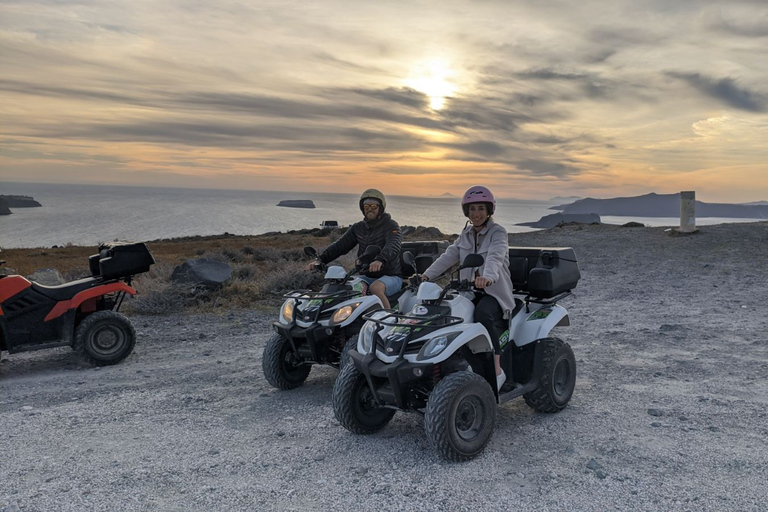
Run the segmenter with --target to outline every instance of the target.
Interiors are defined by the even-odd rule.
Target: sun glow
[[[455,74],[449,67],[445,61],[439,60],[433,60],[419,66],[412,72],[412,76],[406,81],[406,85],[427,95],[430,100],[430,107],[435,110],[441,110],[445,105],[445,100],[456,92],[456,87],[450,80]]]

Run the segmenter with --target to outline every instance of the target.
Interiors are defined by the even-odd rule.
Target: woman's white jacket
[[[423,273],[428,279],[433,280],[454,265],[462,262],[468,254],[477,253],[484,257],[485,263],[478,269],[463,269],[460,273],[460,279],[474,280],[476,274],[491,279],[492,285],[485,287],[485,292],[494,297],[498,302],[504,312],[504,318],[508,318],[515,305],[509,267],[508,235],[505,228],[489,219],[485,227],[477,233],[471,224],[464,229],[458,239]]]

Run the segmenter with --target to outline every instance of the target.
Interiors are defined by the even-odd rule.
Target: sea
[[[0,182],[0,195],[28,195],[41,203],[43,207],[27,208],[12,208],[12,215],[0,215],[0,248],[26,248],[70,245],[95,246],[102,242],[118,240],[145,241],[186,236],[223,234],[252,235],[320,227],[323,220],[334,220],[344,227],[362,219],[358,206],[358,194],[146,187],[103,185],[79,185]],[[458,197],[419,197],[387,195],[387,210],[400,225],[434,227],[447,234],[460,232],[465,224]],[[515,223],[535,221],[556,211],[549,209],[560,203],[544,200],[499,199],[494,219],[512,233],[536,231]],[[635,221],[651,226],[678,226],[679,218],[602,217],[602,223],[619,224]],[[310,199],[315,205],[314,209],[278,207],[280,200]],[[696,220],[699,225],[743,221],[755,221],[760,219],[736,219],[705,218]]]

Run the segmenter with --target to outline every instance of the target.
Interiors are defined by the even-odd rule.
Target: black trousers
[[[482,294],[476,294],[474,316],[474,321],[482,324],[489,332],[494,349],[494,354],[501,354],[501,349],[499,340],[501,336],[507,328],[507,322],[503,317],[503,311],[497,300],[493,297],[484,293]]]

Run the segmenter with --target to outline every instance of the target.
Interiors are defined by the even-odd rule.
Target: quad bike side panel
[[[94,287],[78,293],[72,299],[59,302],[51,309],[49,314],[44,319],[46,322],[58,318],[66,312],[71,310],[75,310],[85,301],[111,293],[120,292],[124,292],[134,296],[137,293],[135,289],[122,282],[115,282]]]
[[[569,325],[569,318],[567,310],[561,306],[557,305],[548,305],[526,314],[518,314],[512,320],[510,326],[510,331],[515,345],[519,347],[523,346],[540,339],[546,338],[554,327],[561,325]]]
[[[71,342],[74,319],[74,311],[69,315],[60,315],[52,321],[45,321],[46,317],[55,306],[56,301],[38,292],[29,286],[4,301],[2,305],[5,343],[9,352],[16,352],[52,343],[65,342]]]
[[[31,282],[22,276],[12,275],[3,278],[0,282],[0,305],[5,305],[6,301],[12,297],[26,289],[31,287]],[[4,315],[4,308],[0,306],[0,316]]]

